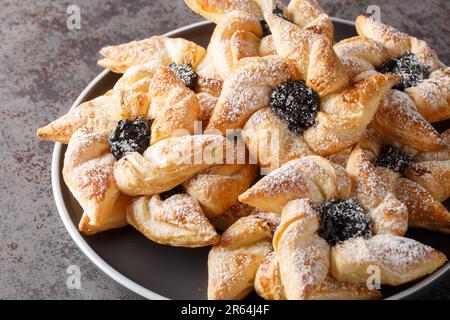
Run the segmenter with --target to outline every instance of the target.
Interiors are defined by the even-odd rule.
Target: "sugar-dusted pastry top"
[[[450,129],[439,134],[430,123],[450,118],[450,71],[439,66],[437,55],[426,42],[364,16],[356,18],[357,36],[334,43],[334,30],[330,18],[315,0],[291,0],[287,5],[277,0],[184,0],[189,8],[216,24],[207,48],[185,39],[160,36],[102,48],[98,64],[122,76],[109,91],[82,104],[37,131],[38,138],[68,144],[63,167],[63,179],[83,210],[78,229],[88,235],[129,225],[149,240],[164,245],[189,248],[209,247],[207,298],[212,299],[242,299],[254,290],[264,299],[353,299],[381,299],[381,292],[368,284],[369,270],[380,270],[379,285],[398,286],[431,274],[447,261],[444,254],[418,241],[405,237],[408,228],[423,228],[450,234],[450,213],[442,203],[450,196]]]

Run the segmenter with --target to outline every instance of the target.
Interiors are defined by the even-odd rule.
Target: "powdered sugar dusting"
[[[422,244],[412,239],[386,234],[380,234],[367,241],[367,246],[370,251],[372,259],[378,264],[385,265],[396,270],[396,272],[419,265],[437,253],[433,248]]]
[[[209,234],[215,230],[205,217],[197,201],[187,195],[179,194],[170,197],[160,204],[160,207],[156,216],[157,219],[170,223],[187,230],[194,231],[199,234]]]

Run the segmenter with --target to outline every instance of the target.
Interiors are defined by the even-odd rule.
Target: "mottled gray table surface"
[[[0,298],[15,299],[139,299],[137,295],[124,288],[105,275],[85,257],[68,235],[58,215],[51,189],[50,167],[53,144],[37,140],[34,135],[37,128],[65,113],[82,90],[101,70],[96,64],[97,52],[103,45],[121,43],[163,33],[175,28],[202,20],[185,6],[182,0],[96,1],[82,0],[60,1],[14,1],[0,0],[0,193]],[[450,4],[449,0],[406,0],[400,1],[346,0],[342,1],[322,0],[322,5],[331,16],[353,20],[357,15],[366,11],[368,5],[375,4],[381,6],[381,20],[429,42],[446,64],[450,63],[449,26]],[[420,298],[437,299],[450,298],[450,279],[449,278],[422,294]],[[82,275],[81,290],[68,289],[66,285],[66,270],[69,265],[79,265]],[[67,6],[77,4],[81,10],[81,30],[69,30],[66,26]]]

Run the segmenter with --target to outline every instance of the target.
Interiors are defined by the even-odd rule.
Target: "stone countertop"
[[[166,32],[202,19],[187,8],[182,1],[148,0],[127,1],[109,0],[92,1],[84,0],[56,1],[22,1],[2,0],[0,6],[0,95],[1,99],[0,156],[0,207],[2,211],[0,218],[0,299],[139,299],[140,297],[124,288],[104,274],[86,258],[71,239],[60,219],[52,196],[50,170],[53,143],[38,141],[34,135],[37,128],[65,113],[82,90],[102,70],[96,64],[98,50],[104,45],[122,43]],[[353,20],[358,14],[366,12],[367,6],[375,4],[381,8],[381,20],[425,40],[436,50],[444,63],[450,63],[449,24],[450,2],[446,0],[405,0],[401,1],[345,0],[341,1],[321,0],[324,9],[332,16]],[[450,276],[444,281],[423,293],[419,298],[434,299],[450,299]],[[70,30],[66,27],[67,7],[76,4],[81,10],[81,30]],[[82,279],[80,290],[69,289],[66,284],[68,275],[66,271],[69,265],[78,265],[81,271]]]

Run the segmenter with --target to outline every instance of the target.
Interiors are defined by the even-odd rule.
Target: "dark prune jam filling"
[[[269,106],[277,116],[288,124],[289,130],[295,133],[300,133],[314,125],[316,116],[320,106],[320,98],[318,94],[314,89],[307,87],[304,81],[291,80],[277,86],[271,95]]]
[[[134,120],[125,119],[118,122],[118,124],[109,137],[109,141],[111,152],[117,160],[121,159],[127,152],[136,152],[143,154],[150,144],[150,137],[152,120],[148,118],[139,117]]]
[[[289,18],[285,16],[283,10],[280,6],[276,5],[273,8],[272,13],[277,16],[284,19],[285,20],[291,22],[291,21]],[[263,32],[263,38],[272,34],[269,26],[266,21],[267,20],[260,20],[260,22]]]
[[[391,59],[386,61],[380,66],[379,71],[382,73],[387,74],[387,73],[400,75],[402,77],[402,81],[393,88],[402,91],[407,88],[415,86],[419,84],[425,80],[429,75],[428,68],[423,65],[414,58],[413,54],[408,53],[397,59]]]
[[[318,234],[332,246],[340,243],[346,240],[360,237],[369,238],[372,234],[372,221],[369,215],[366,214],[361,206],[354,199],[348,199],[344,200],[333,200],[322,203],[319,207],[318,210],[320,214],[320,226],[318,232]]]
[[[191,64],[187,63],[186,63],[182,65],[177,65],[177,64],[173,62],[169,64],[168,68],[177,75],[178,78],[182,81],[185,86],[192,90],[194,90],[197,83],[197,79],[198,77],[194,70],[193,69]]]
[[[169,198],[174,195],[179,194],[184,194],[186,193],[184,189],[180,184],[172,189],[164,192],[160,194],[159,195],[161,199],[161,200],[165,200]]]
[[[376,166],[380,166],[388,168],[394,171],[402,173],[414,162],[414,158],[408,154],[404,153],[397,148],[393,146],[389,145],[384,145],[381,151],[379,156],[375,159],[374,163]]]

